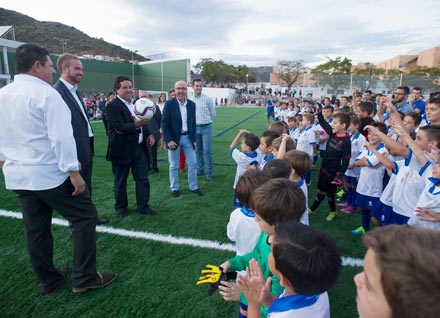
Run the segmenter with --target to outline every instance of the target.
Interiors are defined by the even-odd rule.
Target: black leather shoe
[[[107,219],[102,219],[98,218],[97,221],[97,223],[95,224],[100,225],[104,225],[109,223],[110,221]]]
[[[172,198],[173,197],[178,197],[180,194],[178,190],[173,190],[175,191],[171,191]]]
[[[150,210],[146,212],[139,212],[140,214],[154,216],[158,215],[158,214],[157,212],[153,210]]]
[[[196,190],[189,190],[192,192],[198,195],[199,196],[203,196],[203,193],[198,189],[194,189]]]
[[[122,211],[117,211],[117,214],[122,217],[127,217],[128,215],[126,211],[124,210],[120,210]]]
[[[62,278],[56,287],[51,291],[44,294],[44,295],[48,296],[52,296],[56,294],[60,287],[68,277],[70,274],[70,268],[68,267],[63,267],[57,270],[62,276]]]
[[[97,272],[94,279],[82,287],[73,287],[73,292],[76,293],[84,292],[91,289],[95,289],[104,287],[108,285],[113,282],[116,278],[117,274],[112,272],[108,273],[103,273]]]

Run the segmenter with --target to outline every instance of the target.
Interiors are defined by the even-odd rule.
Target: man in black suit
[[[91,182],[92,176],[94,145],[93,140],[94,135],[81,97],[76,88],[80,82],[83,75],[83,71],[82,64],[79,58],[71,54],[63,54],[58,59],[57,66],[61,76],[54,86],[68,106],[71,112],[71,121],[74,137],[76,143],[78,159],[81,165],[80,174],[84,180],[91,196],[92,192],[92,184]],[[109,224],[108,220],[98,218],[97,225]]]
[[[138,213],[152,215],[158,214],[149,207],[150,186],[148,179],[148,173],[149,161],[146,146],[147,141],[151,146],[155,142],[146,125],[149,120],[143,119],[139,120],[134,115],[134,105],[131,103],[133,91],[131,82],[129,78],[124,76],[120,76],[116,78],[114,86],[117,96],[107,107],[108,133],[109,140],[106,159],[112,162],[112,167],[114,178],[115,209],[118,214],[123,217],[127,216],[128,201],[127,197],[126,184],[129,171],[131,169],[135,181]]]

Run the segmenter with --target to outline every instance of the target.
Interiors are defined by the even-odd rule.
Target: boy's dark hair
[[[321,109],[324,110],[331,110],[332,113],[334,111],[334,107],[330,105],[328,106],[326,106]]]
[[[354,113],[349,113],[350,119],[350,123],[354,125],[360,126],[360,120],[358,116]]]
[[[370,90],[365,90],[364,93],[367,93],[372,94],[372,91]]]
[[[294,116],[297,117],[298,121],[302,121],[303,117],[303,115],[299,113]]]
[[[429,126],[420,127],[419,130],[426,132],[427,137],[430,142],[434,141],[437,142],[437,145],[435,146],[439,147],[440,145],[440,125],[427,125]]]
[[[269,176],[264,172],[257,170],[252,169],[247,171],[241,175],[236,184],[235,193],[238,200],[242,203],[248,208],[252,192],[261,185],[265,182],[269,180]]]
[[[114,96],[116,94],[112,91],[108,93],[108,97],[112,95]]]
[[[279,159],[274,159],[269,161],[264,165],[263,172],[267,173],[267,174],[271,179],[280,178],[289,178],[291,173],[291,167],[289,162],[285,160]]]
[[[119,76],[115,79],[114,86],[115,91],[116,89],[120,89],[121,85],[121,81],[122,82],[127,80],[131,82],[131,81],[128,77],[124,76]]]
[[[415,90],[420,92],[421,95],[422,93],[422,88],[418,87],[415,87],[411,90],[414,91]]]
[[[262,133],[261,138],[265,137],[266,138],[265,143],[266,141],[266,147],[272,146],[271,145],[274,139],[278,138],[280,135],[275,132],[270,130],[267,130]]]
[[[410,90],[408,86],[400,86],[396,88],[397,89],[395,90],[400,89],[404,90],[407,95],[410,93]]]
[[[17,47],[15,58],[16,70],[18,74],[21,74],[29,72],[36,61],[39,61],[43,67],[48,60],[49,56],[49,52],[44,48],[40,46],[33,44],[25,44]]]
[[[374,122],[370,124],[370,125],[379,129],[379,131],[380,131],[386,135],[388,132],[388,130],[386,124],[379,122]]]
[[[404,119],[405,115],[406,114],[400,111],[398,111],[399,114],[402,120]]]
[[[272,141],[272,146],[278,151],[281,144],[283,137],[278,137]],[[295,145],[292,139],[290,138],[288,138],[286,144],[286,152],[291,150],[294,149],[295,149]]]
[[[333,120],[338,119],[341,124],[345,124],[345,129],[347,129],[349,127],[350,123],[350,117],[349,115],[345,113],[340,112],[335,114],[334,113]]]
[[[298,119],[295,115],[294,117],[288,117],[288,122],[292,122],[290,121],[297,122],[298,120]]]
[[[251,148],[252,151],[255,151],[259,146],[260,142],[259,137],[252,133],[245,133],[243,136],[244,143]]]
[[[363,112],[367,112],[368,115],[372,114],[374,107],[374,105],[370,102],[360,102],[358,105],[359,109]]]
[[[285,161],[286,159],[289,163],[292,169],[294,169],[296,174],[301,177],[303,177],[312,167],[312,160],[310,156],[306,153],[304,151],[296,150],[291,150],[285,153]]]
[[[381,273],[381,282],[384,294],[391,309],[393,317],[405,318],[422,317],[437,317],[440,310],[440,303],[438,299],[438,289],[440,285],[440,250],[438,246],[440,239],[440,231],[423,229],[402,225],[390,225],[386,227],[378,227],[366,233],[362,239],[364,246],[371,248],[374,252],[376,265]]]
[[[278,271],[289,280],[295,292],[302,295],[309,295],[320,294],[326,291],[336,283],[342,266],[341,252],[334,238],[325,232],[305,225],[295,220],[289,220],[277,223],[273,243],[273,256],[275,260],[275,266]]]
[[[350,108],[349,106],[343,106],[342,109],[344,113],[349,113],[351,109]]]
[[[252,193],[250,203],[250,208],[257,214],[267,223],[270,225],[274,225],[280,222],[291,219],[299,220],[304,212],[306,207],[305,202],[305,197],[303,192],[297,183],[284,178],[276,178],[268,181],[259,187]]]
[[[406,114],[405,117],[408,116],[412,118],[413,118],[415,126],[419,126],[422,120],[422,119],[421,115],[415,112],[410,112]]]
[[[284,126],[281,121],[275,121],[277,122],[272,122],[270,126],[269,125],[269,130],[274,132],[279,136],[281,136],[283,134],[284,130]]]
[[[438,107],[440,107],[440,98],[433,98],[429,100],[428,100],[426,104],[434,104]],[[438,92],[439,93],[440,95],[440,92]]]
[[[310,121],[311,124],[315,123],[314,122],[315,117],[313,116],[315,115],[307,113],[303,115],[303,119],[305,119],[309,121]]]

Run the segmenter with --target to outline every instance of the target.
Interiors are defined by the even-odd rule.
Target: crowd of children
[[[352,234],[364,234],[363,241],[368,249],[365,259],[364,271],[356,276],[358,313],[362,317],[435,317],[440,309],[436,298],[440,284],[440,256],[436,246],[440,240],[440,204],[440,93],[432,94],[426,104],[419,98],[408,102],[411,111],[400,113],[405,106],[379,94],[361,94],[354,89],[352,97],[343,97],[344,102],[331,105],[329,97],[321,101],[295,99],[284,103],[271,99],[268,105],[268,129],[262,133],[260,138],[246,130],[240,130],[230,146],[232,157],[237,163],[234,204],[237,208],[231,214],[227,230],[227,237],[237,245],[237,255],[220,265],[224,272],[240,272],[237,282],[223,282],[219,287],[223,299],[240,301],[239,317],[330,317],[330,305],[327,290],[336,283],[342,264],[341,254],[335,240],[329,234],[309,226],[309,217],[313,218],[323,200],[327,197],[329,207],[327,221],[332,222],[337,218],[336,195],[339,187],[343,189],[339,205],[342,212],[352,214],[360,210],[362,225],[353,230]],[[311,185],[310,170],[317,161],[318,150],[322,158],[317,181],[317,194],[309,208],[307,187]],[[408,87],[399,87],[397,91],[409,92]],[[236,146],[241,138],[241,152]],[[370,231],[371,220],[376,228]]]

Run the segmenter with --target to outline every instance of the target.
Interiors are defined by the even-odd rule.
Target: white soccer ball
[[[154,103],[154,102],[149,99],[145,98],[140,98],[135,102],[134,111],[135,116],[140,119],[151,119],[154,115],[156,111],[156,107]]]

